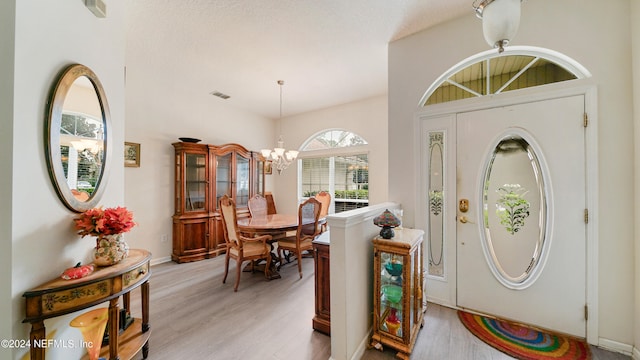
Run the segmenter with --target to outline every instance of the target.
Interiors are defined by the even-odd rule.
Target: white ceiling
[[[227,104],[270,118],[279,118],[279,87],[276,80],[284,79],[283,96],[283,117],[359,100],[387,93],[387,48],[389,42],[409,35],[439,23],[461,16],[474,16],[471,0],[174,0],[127,0],[127,56],[150,56],[149,65],[163,71],[162,77],[173,76],[198,93],[207,94],[216,90],[231,96],[227,101],[210,95],[211,101],[223,101]]]

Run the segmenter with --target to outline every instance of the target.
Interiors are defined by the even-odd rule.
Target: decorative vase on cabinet
[[[128,256],[129,250],[129,246],[125,241],[122,232],[118,234],[104,235],[98,237],[96,247],[94,250],[94,263],[98,266],[110,266],[118,263]]]
[[[373,333],[370,345],[382,351],[384,344],[398,350],[397,357],[401,359],[409,359],[419,331],[422,327],[424,314],[422,302],[423,294],[422,288],[423,282],[423,230],[405,229],[395,230],[395,236],[391,239],[385,239],[379,236],[373,239],[374,249],[374,304]]]

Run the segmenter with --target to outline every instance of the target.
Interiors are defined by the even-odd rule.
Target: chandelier
[[[476,14],[483,22],[483,32],[485,39],[490,46],[498,49],[499,53],[503,52],[504,48],[515,35],[518,29],[520,21],[521,5],[521,0],[482,0],[477,4],[479,0],[475,0],[472,6],[475,10]]]
[[[291,150],[285,151],[283,137],[281,133],[277,142],[277,146],[273,149],[262,149],[261,152],[263,157],[268,161],[272,161],[272,167],[276,169],[279,174],[291,164],[297,157],[299,151]],[[281,126],[282,118],[282,87],[284,84],[284,80],[278,80],[277,82],[280,87],[280,113],[279,126]]]

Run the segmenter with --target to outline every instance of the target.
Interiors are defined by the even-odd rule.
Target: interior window
[[[328,213],[336,213],[362,207],[368,206],[369,179],[368,175],[369,165],[366,149],[361,153],[352,151],[354,146],[368,145],[365,139],[350,131],[333,129],[321,132],[309,138],[301,148],[300,161],[300,175],[298,181],[300,192],[299,197],[301,201],[314,195],[321,191],[328,191],[332,196],[332,203]],[[321,155],[314,155],[314,152],[321,153]]]

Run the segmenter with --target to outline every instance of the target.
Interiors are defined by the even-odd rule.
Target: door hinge
[[[589,213],[588,209],[584,209],[584,220],[585,224],[588,224],[589,220]]]
[[[588,114],[585,112],[583,116],[583,126],[586,128],[588,125]]]
[[[588,320],[588,305],[585,304],[584,309],[584,314],[585,320]]]

